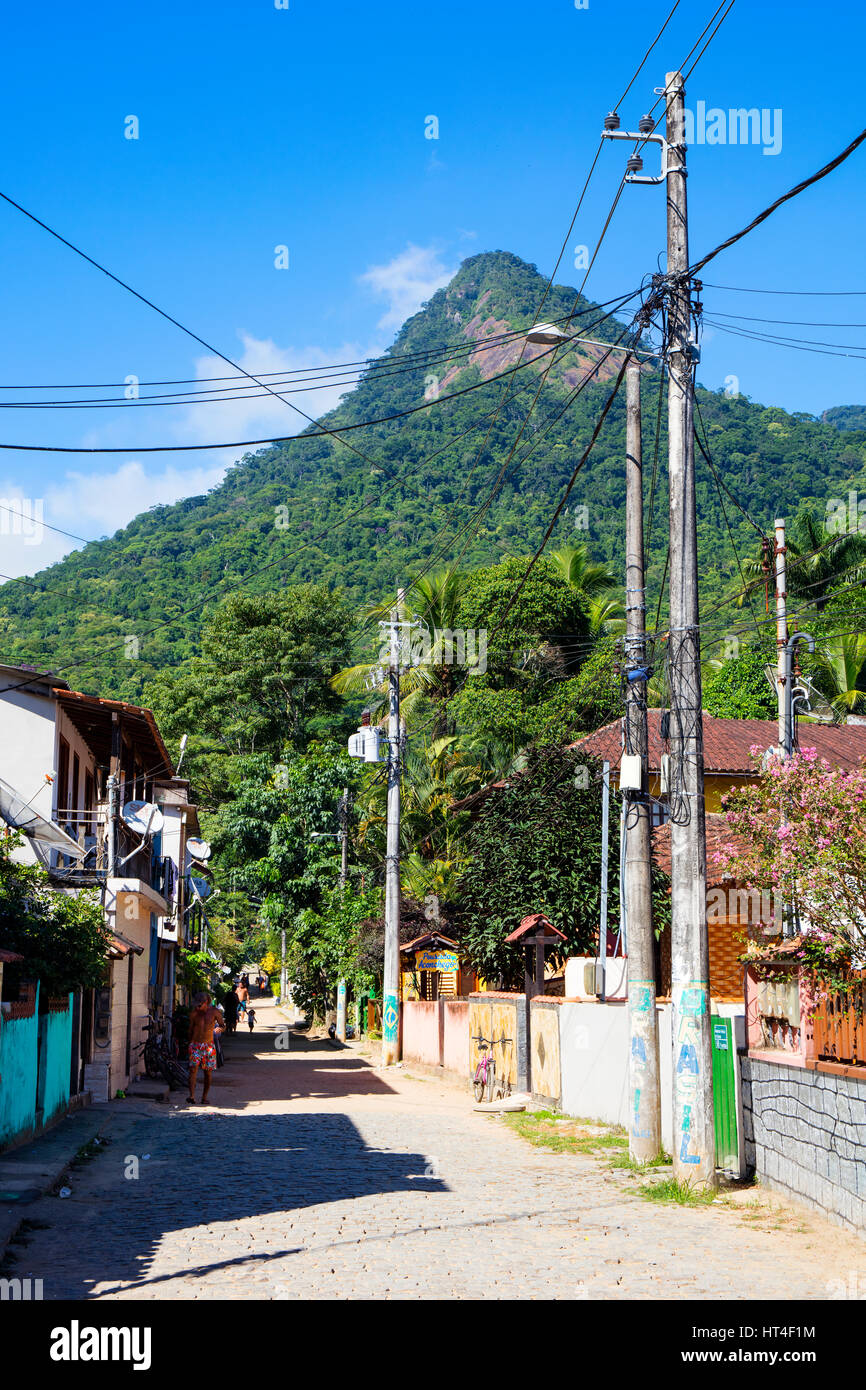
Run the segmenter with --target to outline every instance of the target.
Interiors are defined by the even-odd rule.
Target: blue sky
[[[670,8],[671,0],[592,0],[580,10],[572,0],[360,4],[357,0],[274,0],[76,7],[51,1],[7,15],[0,119],[6,137],[0,188],[252,371],[352,360],[385,347],[402,321],[471,253],[506,248],[550,272],[596,146],[602,121]],[[862,61],[866,14],[855,2],[822,7],[800,0],[739,0],[688,84],[690,109],[766,108],[777,154],[757,144],[694,144],[688,154],[692,258],[696,258],[841,149],[863,126]],[[205,490],[219,480],[233,453],[136,455],[135,447],[289,434],[302,420],[273,401],[108,411],[6,411],[2,441],[131,447],[129,454],[98,457],[2,453],[0,498],[42,501],[44,520],[91,538],[108,533],[148,506]],[[8,207],[0,204],[1,384],[142,381],[223,374],[201,349]],[[715,263],[707,281],[767,289],[866,290],[862,243],[866,195],[866,149]],[[707,329],[699,380],[716,388],[732,377],[755,400],[810,411],[865,401],[863,361],[770,347]],[[665,232],[661,188],[627,188],[586,289],[599,301],[630,288],[657,266]],[[848,325],[866,321],[866,297],[814,299],[705,290],[706,311]],[[677,68],[715,7],[713,0],[685,0],[621,109],[624,125],[638,121],[668,69]],[[557,279],[577,284],[574,247],[594,244],[622,171],[627,145],[607,145]],[[38,544],[8,533],[0,529],[0,572],[31,573],[65,553],[72,543],[46,531]],[[866,329],[779,326],[771,331],[866,346]],[[333,393],[304,398],[313,414],[334,403]],[[289,269],[275,269],[275,246],[289,247]],[[439,140],[425,140],[425,117],[438,117]],[[127,117],[138,117],[139,139],[124,138]]]

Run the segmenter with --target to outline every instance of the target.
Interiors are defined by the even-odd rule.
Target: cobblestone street
[[[34,1226],[18,1253],[14,1273],[43,1279],[45,1298],[185,1299],[374,1298],[827,1298],[829,1280],[866,1267],[864,1244],[808,1214],[764,1198],[697,1208],[657,1205],[635,1194],[632,1174],[613,1174],[593,1159],[533,1149],[496,1118],[472,1112],[470,1096],[448,1082],[392,1072],[386,1078],[351,1049],[293,1035],[289,1051],[276,1047],[278,1014],[257,1004],[261,1025],[253,1036],[239,1034],[227,1044],[228,1063],[213,1081],[214,1107],[189,1107],[173,1092],[171,1105],[138,1101],[113,1104],[104,1149],[71,1176],[71,1198],[45,1197],[28,1210]]]

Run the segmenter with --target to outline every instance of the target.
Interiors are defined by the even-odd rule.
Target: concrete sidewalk
[[[27,1220],[31,1204],[61,1185],[80,1150],[87,1145],[107,1127],[112,1112],[110,1104],[84,1107],[67,1116],[44,1134],[26,1144],[0,1155],[0,1257],[23,1223]]]

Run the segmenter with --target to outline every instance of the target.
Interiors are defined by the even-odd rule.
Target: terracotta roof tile
[[[703,712],[705,771],[711,773],[754,774],[756,770],[750,751],[754,744],[764,749],[777,744],[778,726],[775,720],[731,719],[719,718]],[[800,748],[816,748],[819,758],[824,758],[832,765],[853,769],[866,757],[866,725],[834,725],[801,723],[798,732]],[[622,754],[620,721],[614,721],[571,745],[617,767]],[[661,713],[660,709],[650,709],[648,713],[649,755],[649,771],[659,771],[661,754],[667,750],[660,733]]]
[[[729,881],[718,866],[714,862],[713,856],[727,843],[744,853],[747,847],[744,838],[735,834],[729,829],[725,815],[707,812],[705,817],[706,825],[707,867],[707,887],[714,887]],[[652,833],[652,852],[655,864],[669,876],[671,872],[671,830],[670,821],[654,829]]]

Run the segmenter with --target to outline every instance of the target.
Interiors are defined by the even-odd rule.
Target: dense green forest
[[[493,251],[466,260],[453,280],[404,325],[392,346],[325,420],[331,430],[417,408],[438,385],[439,399],[402,419],[350,431],[342,443],[313,432],[242,457],[210,493],[146,511],[112,537],[89,545],[35,576],[6,583],[0,593],[3,659],[64,670],[78,687],[138,699],[158,671],[178,667],[198,651],[202,624],[229,591],[264,592],[311,581],[339,589],[350,605],[381,599],[425,567],[457,562],[462,570],[534,551],[611,388],[612,358],[582,394],[570,394],[600,350],[577,345],[559,353],[533,412],[527,417],[546,357],[500,380],[484,380],[514,364],[519,347],[453,357],[454,349],[530,324],[546,283],[535,268],[509,253]],[[866,429],[852,429],[859,406],[830,411],[823,420],[700,389],[699,424],[717,472],[763,528],[813,498],[822,517],[827,499],[865,484]],[[617,398],[550,541],[555,548],[586,541],[593,559],[621,574],[624,515],[624,400]],[[650,597],[657,596],[666,555],[665,412],[658,369],[647,368],[643,389]],[[712,608],[741,586],[727,525],[711,469],[697,456],[702,601]],[[544,317],[556,321],[575,311],[574,327],[608,343],[619,338],[628,322],[628,312],[613,320],[566,286],[554,286],[544,303]],[[726,496],[731,533],[742,555],[754,553],[755,533]],[[445,399],[480,381],[479,389]]]

